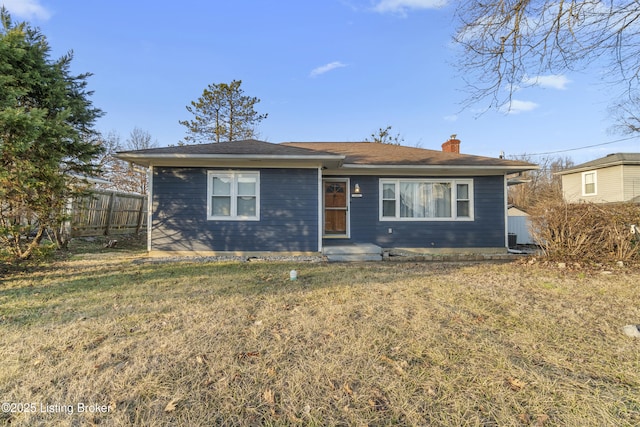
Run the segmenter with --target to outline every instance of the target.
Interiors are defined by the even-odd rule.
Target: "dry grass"
[[[0,283],[0,394],[3,402],[36,403],[37,413],[0,413],[0,424],[23,425],[273,425],[622,426],[640,425],[640,340],[622,335],[622,325],[640,322],[640,271],[622,270],[609,274],[562,271],[524,264],[477,265],[418,263],[324,264],[262,263],[216,263],[134,264],[121,253],[55,263],[48,268],[31,274],[15,273]],[[109,405],[109,413],[78,413],[78,403]],[[51,413],[55,405],[71,405],[74,413]],[[299,281],[288,281],[290,268],[298,269]],[[43,414],[40,405],[51,405]]]

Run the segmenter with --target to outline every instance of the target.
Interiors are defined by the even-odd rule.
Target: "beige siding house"
[[[616,153],[574,167],[558,173],[562,179],[563,198],[570,203],[582,202],[605,203],[634,201],[640,204],[640,153]]]

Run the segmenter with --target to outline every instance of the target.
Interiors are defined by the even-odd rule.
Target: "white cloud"
[[[456,122],[458,119],[458,115],[454,114],[450,115],[448,115],[443,117],[444,120],[448,122]]]
[[[406,14],[408,10],[427,9],[436,9],[441,8],[447,5],[448,0],[379,0],[374,7],[374,11],[381,13],[393,13]]]
[[[518,114],[531,111],[539,107],[537,103],[529,101],[516,100],[514,99],[500,107],[500,111],[507,114]]]
[[[31,19],[36,18],[42,20],[47,20],[51,17],[51,13],[43,6],[39,4],[39,0],[0,0],[3,6],[14,16],[11,17],[18,17],[24,19]]]
[[[524,79],[523,83],[527,85],[536,85],[544,88],[548,88],[560,90],[564,90],[567,88],[567,84],[571,82],[566,76],[562,75],[549,75],[543,76],[529,77]]]
[[[338,68],[346,67],[346,65],[341,62],[337,61],[335,61],[322,66],[316,68],[311,71],[310,76],[311,77],[316,77],[320,75],[328,72]]]

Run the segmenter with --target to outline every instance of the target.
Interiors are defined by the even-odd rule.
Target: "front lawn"
[[[525,264],[362,263],[346,264],[259,262],[193,263],[132,263],[141,256],[118,252],[52,262],[49,266],[32,272],[12,272],[0,281],[0,394],[3,404],[0,425],[155,425],[324,425],[553,426],[623,426],[640,425],[640,340],[622,334],[623,325],[640,323],[640,271],[621,269],[609,272],[560,270]],[[289,270],[298,270],[298,281],[289,281]]]

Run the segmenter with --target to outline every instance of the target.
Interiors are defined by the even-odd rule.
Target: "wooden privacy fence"
[[[94,191],[89,195],[73,199],[71,206],[71,218],[69,226],[72,237],[108,235],[138,233],[146,226],[147,212],[147,197],[143,195],[130,194],[108,191]]]

